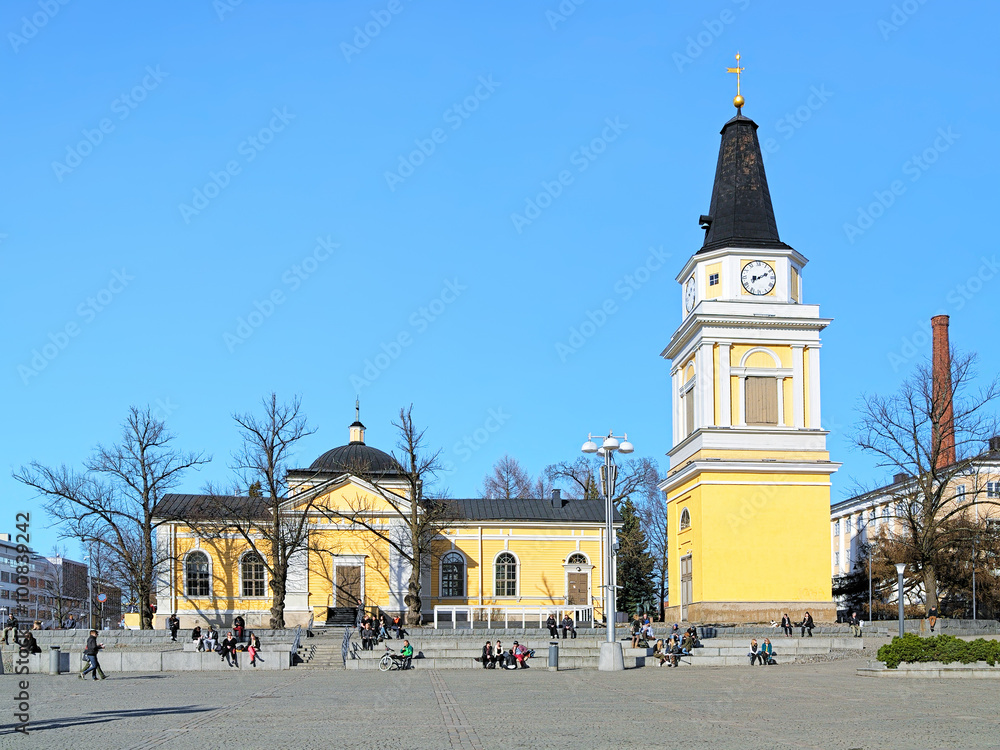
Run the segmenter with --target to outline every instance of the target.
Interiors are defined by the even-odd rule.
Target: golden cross
[[[735,73],[737,76],[737,95],[734,99],[734,104],[738,109],[742,107],[744,103],[744,100],[741,94],[741,73],[746,69],[740,66],[741,55],[738,52],[735,57],[737,63],[736,67],[727,67],[727,73]]]

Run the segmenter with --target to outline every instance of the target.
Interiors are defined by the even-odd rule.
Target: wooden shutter
[[[746,423],[753,425],[774,425],[778,424],[777,403],[777,380],[772,377],[747,377],[745,398],[746,402]]]

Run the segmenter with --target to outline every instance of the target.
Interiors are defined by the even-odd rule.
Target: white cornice
[[[777,460],[773,461],[759,460],[730,461],[724,460],[699,460],[689,462],[670,475],[657,486],[659,490],[669,492],[701,473],[730,473],[797,474],[823,474],[832,475],[841,467],[841,463],[826,461],[787,461]],[[746,484],[763,484],[758,481],[747,480]]]

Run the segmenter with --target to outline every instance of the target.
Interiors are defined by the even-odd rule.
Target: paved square
[[[673,747],[696,748],[995,748],[1000,742],[997,683],[986,680],[892,680],[855,677],[854,669],[866,661],[853,660],[762,668],[647,668],[612,674],[581,670],[551,673],[539,665],[527,671],[419,670],[383,674],[375,671],[311,670],[259,673],[249,671],[115,675],[102,682],[82,682],[74,676],[31,676],[31,735],[26,737],[11,732],[13,676],[0,678],[8,696],[0,748],[174,748],[408,748],[650,748]]]

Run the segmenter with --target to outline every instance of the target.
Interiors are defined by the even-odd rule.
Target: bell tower
[[[804,302],[802,274],[808,259],[779,238],[754,121],[742,115],[743,96],[736,95],[737,114],[723,126],[709,213],[700,217],[705,242],[678,273],[680,324],[661,356],[670,361],[673,434],[669,473],[661,486],[668,500],[670,613],[676,620],[756,622],[778,619],[785,612],[799,619],[807,609],[817,621],[835,619],[830,570],[830,477],[841,465],[830,461],[821,421],[820,332],[832,321],[821,317],[818,305]]]

